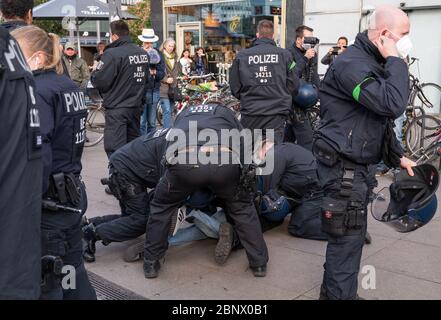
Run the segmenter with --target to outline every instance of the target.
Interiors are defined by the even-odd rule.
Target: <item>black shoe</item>
[[[367,232],[366,231],[365,240],[365,244],[370,245],[372,243],[372,239],[371,235]]]
[[[250,268],[252,271],[254,276],[257,277],[265,277],[266,275],[267,265],[265,264],[264,266],[256,267],[250,267]]]
[[[218,242],[215,249],[215,262],[220,265],[224,264],[227,260],[232,250],[233,244],[233,229],[232,225],[227,222],[223,222],[220,226],[219,233],[219,237]]]
[[[113,194],[109,187],[107,186],[106,185],[105,192],[105,193],[109,195],[113,195]]]
[[[160,269],[160,264],[158,260],[152,260],[154,261],[148,260],[147,261],[144,257],[144,263],[143,267],[145,278],[149,279],[156,278]]]
[[[83,258],[85,261],[90,263],[95,261],[96,245],[95,245],[99,238],[96,233],[96,229],[92,222],[82,228],[83,238],[86,244],[85,249],[83,253]]]

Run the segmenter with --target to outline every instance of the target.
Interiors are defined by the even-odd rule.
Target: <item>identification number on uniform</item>
[[[189,112],[190,114],[199,113],[211,113],[215,110],[215,106],[211,105],[200,105],[196,106],[192,106],[189,108]]]

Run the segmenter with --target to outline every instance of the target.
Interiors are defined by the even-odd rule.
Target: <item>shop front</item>
[[[257,25],[261,20],[266,19],[273,21],[275,26],[275,39],[278,45],[285,46],[286,24],[286,0],[256,0],[218,1],[164,0],[163,5],[163,23],[164,39],[170,37],[176,40],[177,46],[177,51],[179,55],[186,49],[190,50],[191,55],[195,54],[197,48],[202,47],[206,52],[210,71],[217,74],[219,65],[228,64],[232,62],[239,51],[250,46],[255,38]]]

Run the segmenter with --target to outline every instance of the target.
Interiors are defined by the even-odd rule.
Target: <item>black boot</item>
[[[257,277],[265,277],[266,275],[267,266],[265,263],[265,265],[257,267],[250,267],[250,268],[252,271],[254,276]]]
[[[215,249],[215,262],[220,265],[224,264],[227,260],[232,250],[233,244],[233,229],[232,225],[227,222],[225,222],[220,225],[218,242]]]
[[[83,253],[83,258],[85,261],[90,263],[95,262],[96,245],[95,245],[98,240],[100,240],[99,237],[96,232],[96,229],[93,223],[91,223],[82,228],[83,238],[84,242],[85,240],[86,245],[85,249]]]
[[[160,264],[158,260],[148,260],[144,258],[144,264],[143,266],[145,278],[149,279],[154,278],[156,278],[160,269]]]

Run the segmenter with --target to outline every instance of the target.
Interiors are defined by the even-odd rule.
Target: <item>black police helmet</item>
[[[439,175],[437,169],[429,164],[423,164],[412,168],[415,174],[413,177],[409,176],[406,170],[400,172],[388,189],[386,188],[380,191],[373,203],[371,209],[373,217],[377,220],[385,223],[399,232],[404,233],[413,231],[425,225],[432,219],[436,212],[437,208],[437,199],[436,194],[439,184]]]
[[[306,110],[312,107],[317,103],[318,99],[318,94],[317,90],[312,84],[308,83],[305,83],[300,85],[297,96],[294,97],[294,102],[296,106],[302,109]]]

